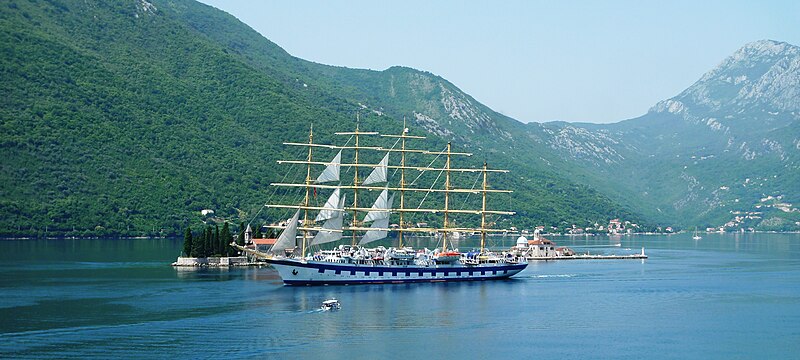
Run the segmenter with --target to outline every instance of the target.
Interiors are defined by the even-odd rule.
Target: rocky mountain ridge
[[[556,129],[545,131],[544,142],[572,165],[598,175],[586,182],[612,193],[618,198],[629,197],[649,208],[648,214],[715,225],[732,213],[753,210],[759,197],[778,196],[800,202],[800,190],[795,186],[800,162],[800,96],[800,47],[771,40],[764,40],[747,44],[703,76],[694,84],[676,96],[657,103],[642,117],[606,125],[582,124],[548,124],[528,126],[531,131],[556,125]],[[605,179],[614,174],[627,174],[611,181]],[[767,179],[754,186],[753,179]]]

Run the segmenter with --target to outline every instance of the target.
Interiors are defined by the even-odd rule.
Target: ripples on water
[[[303,287],[286,287],[270,268],[218,269],[174,269],[169,266],[181,244],[175,240],[70,240],[0,241],[0,358],[141,357],[178,358],[256,358],[273,357],[350,359],[357,358],[531,358],[535,357],[608,358],[796,358],[800,347],[800,235],[747,234],[743,236],[709,235],[697,243],[688,236],[556,239],[559,244],[594,253],[625,253],[646,247],[650,260],[561,261],[533,263],[514,279],[506,281],[455,283]],[[340,311],[319,311],[320,302],[335,296],[344,306]]]

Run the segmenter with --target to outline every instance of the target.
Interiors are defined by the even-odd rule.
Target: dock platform
[[[644,248],[642,248],[641,253],[620,255],[616,254],[606,255],[589,254],[588,252],[584,254],[565,255],[545,256],[527,256],[525,260],[532,261],[540,261],[563,260],[610,260],[633,259],[647,259],[648,257],[645,253]]]
[[[531,261],[539,261],[562,260],[607,260],[630,259],[647,259],[649,256],[641,254],[619,255],[603,255],[583,254],[580,255],[564,256],[536,257],[526,257],[526,260]]]

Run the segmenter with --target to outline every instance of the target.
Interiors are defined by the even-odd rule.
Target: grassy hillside
[[[302,158],[302,150],[284,147],[282,141],[305,142],[310,124],[315,124],[315,143],[343,142],[331,133],[353,129],[355,112],[361,110],[361,128],[396,134],[403,128],[400,113],[419,111],[412,107],[425,102],[410,95],[395,102],[379,97],[369,100],[372,108],[396,109],[397,114],[364,111],[358,97],[383,83],[358,78],[364,70],[331,69],[294,58],[230,16],[200,4],[187,1],[124,1],[105,2],[16,0],[0,5],[1,91],[5,95],[0,102],[2,157],[0,161],[0,236],[55,235],[179,235],[183,227],[203,221],[198,211],[206,208],[215,209],[218,220],[249,221],[271,195],[270,182],[299,176],[296,170],[276,166],[275,159]],[[493,142],[473,140],[470,150],[478,154],[465,165],[478,165],[487,157],[492,166],[510,168],[514,174],[496,179],[495,186],[515,189],[515,196],[498,197],[494,205],[520,211],[512,221],[516,225],[589,223],[619,216],[635,218],[632,213],[588,188],[563,179],[529,161],[538,157],[511,143],[497,149]],[[447,140],[432,134],[426,148],[442,149]],[[271,221],[286,214],[261,212],[261,221]],[[384,79],[398,69],[367,73]],[[296,195],[277,193],[279,199],[291,201]],[[467,134],[457,123],[450,131]],[[412,131],[420,135],[424,129],[414,126]]]

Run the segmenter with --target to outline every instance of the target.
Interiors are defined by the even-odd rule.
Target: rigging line
[[[487,222],[490,223],[494,223],[496,228],[497,223],[500,219],[500,215],[495,214],[491,214],[487,216]],[[502,243],[505,236],[502,236],[501,240],[493,239],[489,240],[489,246],[497,248]]]
[[[342,147],[347,147],[352,139],[354,138],[354,135],[351,135],[347,141]],[[352,167],[347,167],[345,170],[344,174],[348,174]]]
[[[265,203],[265,206],[270,203],[270,202],[278,192],[278,187],[274,187],[274,189],[272,192],[272,193]],[[285,174],[281,182],[285,182],[286,179],[290,173],[295,164],[291,164],[288,170]]]
[[[437,240],[435,248],[438,248],[442,242],[443,238],[443,234],[438,233],[435,235]]]
[[[264,209],[277,194],[278,196],[277,203],[285,203],[285,198],[289,195],[289,191],[285,190],[281,191],[281,189],[276,186],[272,194],[268,199],[268,200],[259,212]],[[284,176],[282,182],[285,182],[288,177],[293,173],[297,164],[291,163],[289,167],[286,171]],[[278,212],[278,219],[283,219],[292,216],[291,209],[285,209],[281,212]],[[297,156],[302,156],[303,149],[300,149],[295,151],[301,154]],[[256,219],[255,215],[251,221],[251,222]],[[299,174],[295,174],[296,177]],[[280,192],[280,195],[277,193]],[[247,224],[250,225],[250,223]]]
[[[397,139],[390,149],[390,150],[394,150],[396,146],[401,139],[402,138],[397,138]],[[394,171],[391,176],[393,178],[399,169],[400,168],[395,168]]]
[[[294,197],[291,197],[291,192],[287,191],[285,194],[284,199],[291,199],[292,201],[287,203],[295,204],[302,203],[305,196],[302,192],[295,193]],[[287,208],[284,211],[284,217],[280,220],[293,217],[293,211],[297,211],[295,209]],[[301,177],[305,183],[305,177],[308,175],[302,172],[304,171],[300,171],[296,176]],[[282,201],[281,204],[285,204],[288,202]],[[297,180],[292,183],[300,182],[300,180]]]
[[[470,196],[473,193],[467,193],[467,194],[463,203],[461,207],[462,211],[464,209]],[[477,183],[481,178],[482,174],[483,173],[479,173],[477,177],[470,190],[474,190]]]
[[[437,156],[427,165],[429,166],[426,167],[431,168],[433,164],[446,150],[446,148],[437,154]],[[426,171],[427,170],[424,170],[420,172],[420,173],[409,185],[409,186],[413,186],[416,182]]]
[[[276,186],[275,188],[271,193],[267,199],[265,203],[265,205],[261,206],[255,215],[251,217],[250,221],[246,224],[251,225],[252,223],[266,206],[266,204],[269,204],[271,200],[275,197],[279,190]],[[295,164],[290,164],[289,170],[287,171],[286,172],[281,182],[285,182],[286,179],[291,172],[291,171]]]
[[[430,189],[433,189],[436,184],[441,177],[445,170],[443,167],[439,172],[439,174],[436,178],[431,185]],[[431,192],[426,192],[426,193],[418,206],[417,209],[421,208],[421,207],[428,196]]]
[[[278,219],[281,220],[291,216],[291,209],[285,209],[281,212],[279,212],[280,215]],[[278,202],[279,203],[285,203],[287,196],[290,196],[290,191],[284,189]],[[296,164],[292,164],[287,172],[284,177],[286,177],[291,174],[294,169]],[[293,178],[293,183],[298,181],[294,178]],[[293,176],[297,176],[300,174],[296,174]],[[303,151],[302,149],[298,151]]]

